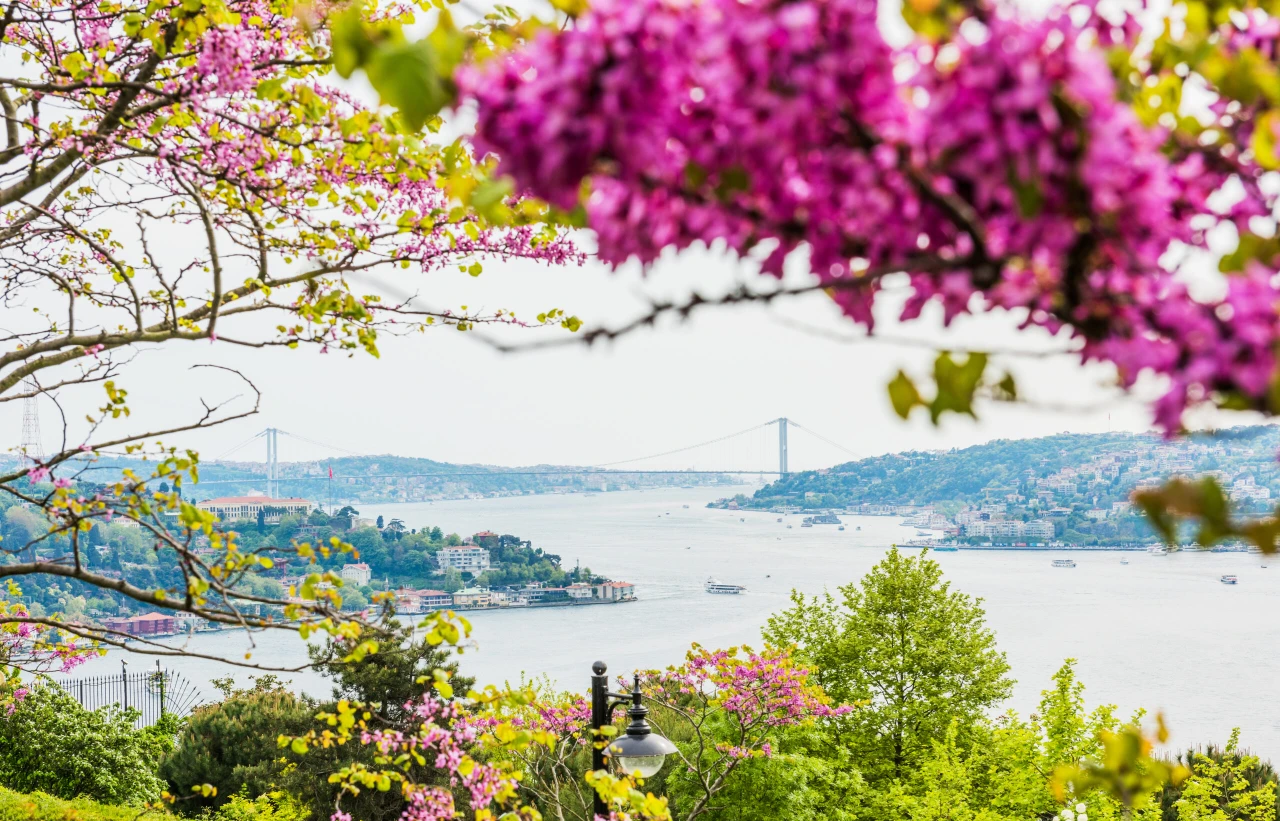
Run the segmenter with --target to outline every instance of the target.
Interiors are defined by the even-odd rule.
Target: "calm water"
[[[713,648],[760,641],[759,631],[769,614],[784,607],[792,587],[813,594],[860,578],[892,544],[915,535],[892,517],[844,517],[844,533],[829,525],[802,529],[797,515],[790,530],[770,514],[709,510],[702,506],[726,489],[669,490],[360,507],[363,516],[399,517],[412,527],[434,526],[463,535],[485,529],[520,535],[572,566],[577,561],[599,573],[635,583],[639,602],[613,606],[478,612],[471,615],[478,647],[464,655],[463,669],[485,683],[546,674],[563,688],[586,688],[592,660],[603,658],[614,672],[677,663],[692,641]],[[1233,726],[1243,726],[1243,743],[1272,759],[1280,759],[1280,708],[1269,687],[1280,678],[1280,558],[1267,570],[1248,554],[1184,554],[1160,558],[1140,553],[957,552],[933,554],[956,588],[983,599],[989,621],[1019,683],[1008,706],[1025,713],[1033,709],[1052,672],[1068,657],[1076,657],[1090,706],[1101,701],[1119,705],[1124,715],[1137,707],[1163,711],[1173,730],[1173,745],[1224,740]],[[237,657],[250,649],[256,662],[300,665],[305,661],[297,636],[260,637],[251,649],[242,633],[196,636],[188,646],[203,653]],[[212,661],[182,660],[167,663],[201,685],[230,669]],[[701,590],[708,575],[750,588],[746,596],[714,596]],[[328,690],[322,678],[306,672],[290,676],[297,687],[318,694]],[[119,670],[119,652],[86,666],[86,674]],[[1051,568],[1051,558],[1069,555],[1078,562],[1076,569]],[[1217,581],[1224,572],[1239,575],[1239,585],[1228,586]],[[131,669],[149,662],[131,656]]]

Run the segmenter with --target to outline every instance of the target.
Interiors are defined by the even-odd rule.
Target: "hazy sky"
[[[812,295],[762,308],[708,309],[684,324],[669,323],[590,350],[581,346],[517,354],[497,354],[474,334],[441,329],[404,339],[382,339],[382,357],[322,355],[313,350],[247,350],[217,343],[174,344],[140,353],[119,382],[131,392],[134,430],[152,429],[198,412],[200,397],[216,401],[244,391],[226,377],[201,385],[190,364],[213,363],[239,368],[264,391],[260,415],[173,443],[198,446],[206,458],[215,458],[269,425],[358,453],[395,453],[448,461],[516,465],[542,463],[598,464],[666,451],[786,416],[864,456],[906,449],[960,446],[1003,437],[1029,437],[1053,433],[1149,429],[1149,411],[1143,402],[1117,395],[1109,366],[1082,368],[1074,356],[996,359],[1013,371],[1030,405],[981,407],[978,421],[951,416],[937,429],[921,414],[904,423],[893,414],[884,387],[901,366],[917,376],[927,374],[932,352],[901,340],[984,349],[1065,350],[1068,341],[1015,330],[1018,318],[1006,315],[961,319],[945,334],[935,313],[904,327],[895,322],[896,308],[886,304],[876,331],[890,341],[847,340],[862,335],[823,295]],[[710,296],[756,276],[754,264],[700,249],[668,258],[644,275],[634,266],[616,273],[596,264],[560,270],[526,263],[489,263],[478,279],[453,270],[424,276],[400,272],[380,282],[402,295],[417,291],[431,307],[506,307],[528,317],[555,306],[576,314],[590,326],[619,324],[645,311],[646,298],[678,296],[696,289]],[[662,468],[770,468],[776,466],[776,432],[772,429],[722,446],[635,465]],[[791,433],[791,468],[825,467],[850,457],[801,432]],[[281,459],[311,459],[341,453],[283,437]],[[0,403],[0,429],[14,447],[21,438],[21,407]],[[45,448],[56,446],[60,419],[51,402],[40,407]],[[69,417],[80,418],[102,400],[96,386],[86,395],[65,397]],[[567,331],[501,331],[505,341],[532,343],[567,336]],[[261,441],[234,453],[236,459],[262,459],[265,448]],[[789,281],[804,283],[803,260],[794,259]],[[1239,425],[1257,418],[1233,413],[1216,421]]]
[[[1074,357],[1004,358],[1033,406],[984,406],[977,421],[952,417],[935,430],[923,415],[905,424],[892,413],[884,386],[899,367],[924,375],[932,356],[926,349],[888,342],[835,339],[860,335],[821,294],[763,308],[707,309],[689,322],[639,332],[606,346],[501,354],[482,344],[479,334],[440,329],[403,339],[383,339],[381,359],[297,350],[252,351],[209,342],[172,345],[142,352],[119,381],[131,391],[135,426],[153,426],[198,410],[198,396],[220,400],[244,390],[221,377],[201,388],[186,367],[196,363],[226,364],[243,370],[263,391],[262,413],[191,440],[213,459],[267,425],[360,453],[395,453],[451,461],[517,465],[544,462],[595,464],[670,450],[786,416],[861,454],[970,444],[994,438],[1148,428],[1149,413],[1142,403],[1116,396],[1108,367],[1081,368]],[[490,264],[479,279],[451,271],[391,283],[398,290],[419,289],[434,306],[508,307],[527,315],[561,306],[592,324],[614,325],[644,311],[646,296],[669,296],[696,289],[713,295],[754,274],[752,264],[699,250],[666,260],[644,278],[637,269],[613,273],[599,265],[560,270],[526,263]],[[960,320],[951,333],[940,334],[936,320],[900,325],[886,309],[877,334],[991,349],[1064,349],[1066,342],[1015,331],[1012,316]],[[776,462],[774,432],[760,433],[729,446],[648,463],[648,467],[770,467]],[[792,433],[792,469],[827,466],[847,457],[801,432]],[[281,459],[292,460],[338,454],[282,437]],[[502,339],[529,343],[568,336],[564,330],[505,330]],[[0,407],[0,424],[16,443],[21,429],[19,407]],[[46,448],[55,444],[57,414],[51,404],[41,408]],[[235,458],[263,458],[260,442],[236,452]]]

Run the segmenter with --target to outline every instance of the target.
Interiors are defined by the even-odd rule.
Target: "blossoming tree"
[[[911,293],[899,319],[915,320],[927,303],[940,304],[947,322],[963,314],[1011,311],[1026,328],[1042,328],[1074,339],[1081,360],[1112,363],[1125,389],[1146,372],[1165,380],[1153,417],[1169,435],[1180,431],[1186,410],[1202,406],[1280,413],[1276,352],[1280,331],[1274,172],[1279,168],[1280,74],[1274,60],[1280,21],[1252,0],[1179,0],[1159,18],[1147,5],[1070,0],[1035,13],[999,0],[906,0],[902,12],[912,32],[903,45],[889,44],[876,0],[595,0],[566,26],[544,29],[498,58],[469,63],[455,75],[462,97],[478,106],[475,145],[521,190],[545,199],[594,231],[603,261],[652,263],[666,250],[715,243],[780,277],[786,260],[811,272],[814,284],[792,290],[743,290],[654,309],[683,315],[708,303],[774,299],[784,292],[826,290],[850,319],[870,330],[885,278],[903,279]],[[903,372],[889,385],[893,406],[904,418],[916,407],[970,413],[977,393],[1016,394],[1014,381],[986,375],[986,356],[957,359],[943,353],[935,364],[934,390],[922,390]],[[1275,550],[1276,523],[1250,531],[1219,512],[1222,493],[1208,482],[1173,497],[1149,498],[1150,506],[1213,519],[1205,539],[1243,535]],[[1211,237],[1234,241],[1235,251],[1220,258],[1221,278],[1196,292],[1187,275],[1205,260]],[[620,332],[605,328],[588,331],[587,340]]]
[[[422,50],[400,32],[416,10],[413,5],[367,3],[328,8],[285,0],[37,0],[5,4],[0,19],[0,105],[4,125],[0,162],[0,295],[9,311],[0,339],[0,402],[104,389],[107,395],[82,436],[66,427],[54,454],[28,453],[20,468],[0,474],[0,491],[40,511],[48,529],[27,543],[3,545],[0,577],[11,580],[38,573],[109,590],[140,603],[252,628],[281,625],[258,613],[261,605],[285,607],[290,629],[323,629],[349,638],[361,632],[357,620],[342,616],[320,573],[308,579],[292,603],[249,593],[242,580],[272,565],[270,551],[243,551],[209,516],[182,499],[180,490],[198,477],[198,455],[172,442],[179,435],[254,413],[257,389],[241,374],[207,365],[209,392],[243,391],[248,401],[207,402],[196,415],[150,431],[131,426],[122,368],[140,346],[188,342],[256,348],[309,346],[321,353],[377,352],[378,335],[445,326],[466,330],[480,323],[559,324],[576,329],[577,320],[552,310],[527,323],[505,309],[482,313],[430,303],[413,283],[430,271],[479,276],[484,260],[522,258],[557,264],[577,262],[580,255],[534,201],[516,201],[491,188],[464,144],[432,141],[433,128],[416,97],[401,93],[406,78],[421,78]],[[41,666],[44,645],[83,653],[123,637],[7,603],[0,612],[0,665]],[[164,565],[177,567],[181,582],[158,590],[95,565],[86,538],[94,523],[123,519],[140,526]],[[334,68],[348,74],[361,65],[394,108],[363,103],[335,85]],[[155,467],[149,472],[86,473],[105,453],[146,455]],[[359,44],[361,34],[378,38],[378,54],[334,66],[335,43]],[[393,297],[363,276],[380,271],[399,280]],[[283,549],[306,557],[349,547],[336,543]]]

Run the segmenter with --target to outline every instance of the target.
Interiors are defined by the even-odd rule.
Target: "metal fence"
[[[185,716],[202,703],[200,691],[180,674],[158,667],[152,670],[129,673],[125,667],[119,674],[76,678],[55,679],[56,683],[89,711],[104,708],[131,709],[139,712],[134,726],[150,726],[166,715]]]

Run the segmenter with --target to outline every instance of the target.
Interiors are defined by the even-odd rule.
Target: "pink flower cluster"
[[[405,705],[420,723],[415,733],[406,733],[396,730],[365,731],[361,737],[362,744],[373,746],[389,762],[412,753],[427,756],[433,767],[448,774],[451,785],[464,787],[468,792],[472,809],[478,810],[491,807],[499,795],[514,788],[512,777],[495,766],[470,759],[467,752],[476,742],[482,728],[456,703],[443,701],[427,696],[422,701]],[[402,821],[452,821],[456,816],[452,793],[447,788],[407,781],[403,790],[407,803],[401,815]]]
[[[731,758],[768,757],[774,752],[765,737],[769,729],[798,724],[815,719],[843,715],[853,708],[846,706],[832,707],[820,688],[809,682],[809,670],[796,664],[789,651],[771,648],[758,653],[746,648],[711,651],[694,645],[683,665],[656,674],[653,679],[662,691],[672,691],[682,697],[692,697],[707,710],[728,713],[741,731],[738,744],[724,744],[716,748]]]
[[[808,265],[852,319],[871,327],[880,274],[905,272],[913,290],[902,319],[914,319],[929,301],[942,304],[947,321],[964,312],[1004,309],[1019,312],[1028,326],[1069,330],[1082,340],[1082,356],[1114,362],[1127,386],[1145,369],[1168,377],[1171,387],[1156,409],[1158,423],[1174,432],[1187,405],[1231,395],[1265,408],[1280,331],[1273,271],[1259,268],[1229,282],[1224,300],[1196,301],[1165,266],[1173,250],[1204,245],[1205,230],[1224,217],[1241,227],[1273,206],[1247,162],[1209,164],[1201,150],[1168,151],[1168,133],[1145,126],[1122,100],[1101,45],[1131,41],[1137,28],[1132,18],[1112,26],[1084,2],[1029,20],[994,6],[964,22],[951,42],[892,50],[879,35],[875,0],[601,0],[568,30],[543,32],[521,51],[459,74],[460,89],[479,104],[475,145],[495,155],[520,188],[568,209],[582,198],[603,259],[616,266],[633,257],[648,265],[667,248],[720,244],[742,256],[765,244],[764,272],[777,275],[793,250],[806,247]],[[1225,215],[1213,211],[1208,197],[1231,176],[1241,179],[1247,195]],[[1274,29],[1251,17],[1236,33],[1243,48]]]

